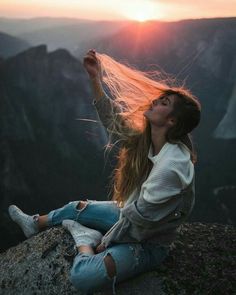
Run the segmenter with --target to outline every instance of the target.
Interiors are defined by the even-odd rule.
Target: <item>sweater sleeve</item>
[[[182,155],[176,153],[176,158],[164,156],[161,162],[159,162],[154,166],[152,171],[147,179],[143,184],[141,189],[141,193],[146,201],[151,203],[158,204],[165,202],[173,196],[179,193],[188,186],[191,182],[193,178],[194,172],[194,167],[192,163],[189,158],[189,155]]]
[[[155,158],[154,165],[147,179],[142,186],[137,200],[134,201],[121,209],[121,218],[105,235],[101,242],[106,246],[112,243],[137,242],[143,241],[158,235],[158,238],[173,231],[188,215],[192,211],[194,196],[194,170],[188,153],[183,153],[179,149],[177,145],[166,145],[162,152]]]
[[[153,173],[143,185],[141,190],[141,194],[143,194],[143,198],[148,202],[155,204],[161,204],[169,200],[172,196],[177,194],[181,192],[182,186],[177,173],[174,170],[170,169],[165,169],[159,173]]]
[[[97,111],[99,118],[101,121],[103,125],[111,136],[113,140],[119,139],[123,138],[124,139],[134,134],[135,131],[130,127],[128,126],[128,122],[125,120],[121,114],[123,110],[120,104],[117,103],[113,100],[104,92],[104,95],[98,101],[94,100],[93,103]]]
[[[164,220],[171,219],[176,208],[182,200],[182,196],[180,195],[170,197],[165,203],[159,204],[154,204],[147,202],[142,198],[140,198],[122,209],[122,217],[104,236],[102,240],[102,244],[106,247],[113,243],[119,243],[140,242],[149,238],[155,235],[160,229],[158,225],[162,225]]]

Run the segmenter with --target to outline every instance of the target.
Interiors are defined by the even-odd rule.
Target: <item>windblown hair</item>
[[[169,129],[167,135],[167,141],[171,143],[182,142],[189,151],[191,155],[192,162],[196,163],[196,153],[194,149],[191,137],[189,133],[197,126],[200,120],[200,116],[201,106],[197,98],[191,94],[189,90],[183,86],[168,86],[176,81],[169,77],[165,81],[162,77],[163,75],[160,71],[147,72],[143,72],[131,67],[116,61],[107,55],[97,53],[101,69],[101,78],[116,103],[122,111],[119,114],[122,120],[116,121],[118,116],[114,116],[113,133],[117,133],[121,138],[122,146],[119,151],[117,167],[114,171],[112,179],[113,186],[111,194],[113,200],[117,200],[121,207],[128,198],[136,189],[140,190],[142,184],[148,176],[152,167],[152,163],[148,158],[148,154],[151,142],[151,126],[147,119],[143,116],[144,111],[150,107],[152,100],[159,98],[164,95],[175,95],[174,109],[172,114],[177,120],[176,125]],[[129,132],[120,133],[119,124],[125,124]]]

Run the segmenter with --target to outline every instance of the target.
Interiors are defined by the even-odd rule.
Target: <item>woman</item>
[[[119,142],[119,151],[117,167],[113,176],[112,201],[74,201],[45,215],[27,215],[14,205],[9,206],[9,213],[12,219],[19,224],[26,236],[30,237],[46,227],[61,224],[72,234],[78,250],[70,275],[71,281],[76,288],[87,293],[106,288],[112,287],[115,295],[115,281],[119,282],[143,272],[151,271],[158,267],[168,254],[171,244],[175,240],[179,227],[191,212],[194,204],[194,164],[196,159],[189,133],[199,124],[201,107],[199,101],[188,90],[181,87],[171,87],[164,83],[152,78],[147,74],[130,68],[118,62],[106,55],[99,54],[90,49],[84,58],[84,66],[90,78],[95,97],[94,105],[103,124],[107,129],[113,143]],[[103,89],[102,82],[106,85],[114,99],[109,98]]]

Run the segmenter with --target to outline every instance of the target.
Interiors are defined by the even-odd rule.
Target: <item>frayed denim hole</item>
[[[48,226],[54,226],[60,224],[65,219],[75,219],[77,214],[76,213],[75,206],[76,208],[76,202],[78,202],[79,201],[75,201],[65,204],[63,207],[50,211],[48,215]]]
[[[111,254],[112,253],[108,252],[103,256],[103,263],[106,275],[106,279],[107,279],[111,282],[112,280],[112,294],[115,295],[116,295],[116,291],[115,286],[117,278],[117,266],[116,262],[114,258]],[[108,256],[110,256],[112,259],[115,265],[115,275],[112,277],[110,277],[109,273],[108,275],[108,271],[107,266],[105,262],[105,258]]]
[[[70,205],[75,209],[76,209],[78,204],[79,204],[80,201],[72,201],[68,203],[70,204],[68,205]]]
[[[91,202],[85,201],[83,202],[86,202],[85,206],[81,209],[78,208],[81,201],[75,201],[70,203],[74,203],[74,207],[77,212],[79,213],[86,209],[86,208],[90,203]]]
[[[103,259],[107,273],[108,277],[112,279],[112,277],[113,279],[115,275],[116,277],[117,272],[116,274],[116,265],[115,260],[114,260],[112,255],[108,252],[109,253],[105,253],[107,254],[103,257]],[[115,269],[115,273],[114,276],[109,276],[111,275],[107,272],[109,272],[108,267],[108,266],[105,260],[107,256],[108,258],[110,256],[113,263],[114,263]]]
[[[78,213],[80,213],[80,210],[77,209],[77,207],[80,202],[81,201],[72,201],[67,205],[70,205],[73,210],[73,220],[77,220]]]
[[[107,254],[110,254],[115,263],[116,269],[116,276],[118,279],[119,281],[119,278],[123,276],[123,274],[122,267],[120,267],[118,266],[120,265],[119,258],[117,258],[118,260],[117,262],[115,253],[113,255],[112,250],[113,249],[108,249],[106,250],[105,250],[103,258],[105,258]],[[103,263],[105,269],[106,271],[106,268],[105,263]],[[111,277],[110,279],[108,275],[108,279],[112,280]]]

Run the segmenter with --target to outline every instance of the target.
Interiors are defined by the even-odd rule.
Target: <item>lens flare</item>
[[[139,0],[141,1],[135,1],[132,3],[126,3],[126,4],[123,8],[123,12],[121,13],[129,19],[134,20],[141,22],[144,22],[149,20],[158,19],[162,17],[162,14],[160,9],[155,3],[148,1],[142,0],[144,1]]]

